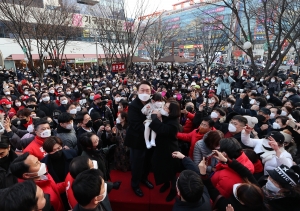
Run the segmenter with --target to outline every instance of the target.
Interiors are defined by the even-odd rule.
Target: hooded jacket
[[[216,170],[214,174],[211,179],[211,181],[215,188],[217,188],[221,195],[225,197],[226,198],[228,198],[233,194],[232,189],[234,184],[243,182],[243,179],[232,169],[226,164],[219,162],[216,166]],[[254,166],[252,163],[245,154],[243,151],[242,153],[236,160],[240,163],[242,164],[249,169],[252,174],[254,173]]]

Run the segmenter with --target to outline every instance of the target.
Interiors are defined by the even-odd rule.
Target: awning
[[[62,59],[70,59],[87,58],[96,58],[96,54],[64,54],[62,57]],[[5,58],[5,60],[13,60],[15,61],[24,60],[25,56],[26,57],[24,54],[13,54],[8,57]],[[39,59],[39,55],[37,54],[32,54],[32,56],[33,60],[37,60]],[[105,54],[98,54],[98,58],[105,58]]]

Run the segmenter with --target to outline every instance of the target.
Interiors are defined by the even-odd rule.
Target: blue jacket
[[[231,94],[231,84],[236,81],[229,76],[228,77],[228,82],[225,82],[223,78],[222,80],[220,77],[217,78],[215,83],[218,84],[217,91],[217,95],[221,95],[220,94],[223,88],[228,96],[229,95]]]

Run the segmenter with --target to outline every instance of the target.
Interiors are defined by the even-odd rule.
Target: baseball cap
[[[270,132],[269,132],[263,142],[263,145],[266,147],[271,148],[268,142],[269,142],[268,138],[271,137],[278,143],[281,144],[283,144],[285,140],[285,138],[283,134],[277,131],[272,131]]]
[[[100,94],[96,94],[94,97],[93,101],[94,99],[94,101],[100,99],[101,97],[101,95]]]
[[[5,99],[1,99],[0,102],[1,105],[8,105],[13,103],[7,99],[3,98]]]
[[[282,165],[272,170],[267,170],[269,176],[277,182],[284,187],[292,187],[296,186],[300,178],[299,179],[299,174],[296,173],[293,169],[286,166],[286,165]]]
[[[264,108],[260,108],[260,110],[258,111],[260,111],[267,115],[270,115],[271,113],[270,109],[263,107]]]

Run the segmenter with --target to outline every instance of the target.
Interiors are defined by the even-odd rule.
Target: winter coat
[[[16,128],[16,127],[12,125],[11,128],[12,131],[11,131],[8,133],[5,134],[9,137],[10,142],[12,145],[14,147],[20,150],[24,149],[32,142],[35,137],[32,133],[30,138],[21,138],[25,135],[29,133],[28,132],[27,130],[20,130]]]
[[[121,124],[117,124],[116,127],[117,130],[115,135],[112,136],[111,142],[117,145],[115,149],[114,156],[114,167],[117,171],[118,170],[125,172],[129,170],[130,168],[130,152],[128,147],[124,145],[124,141],[126,136],[126,131],[127,127],[126,123],[123,128]]]
[[[26,152],[30,152],[28,153],[35,156],[40,160],[41,160],[48,154],[44,151],[43,147],[43,144],[45,140],[45,138],[40,138],[42,137],[35,136],[34,140],[23,150],[24,154]]]
[[[111,205],[109,199],[108,194],[105,199],[102,202],[98,203],[97,207],[94,209],[91,210],[93,211],[112,211]],[[83,208],[78,204],[73,208],[73,211],[87,211],[87,210]]]
[[[153,119],[149,126],[157,134],[156,141],[156,145],[153,156],[153,170],[156,184],[159,185],[172,180],[176,174],[179,166],[179,160],[172,158],[172,152],[179,150],[178,143],[178,139],[177,141],[176,135],[179,130],[179,123],[177,118],[173,118],[165,117],[162,122],[157,118]]]
[[[94,113],[97,112],[100,114],[102,120],[110,121],[109,122],[111,127],[115,126],[114,125],[114,121],[113,114],[111,110],[107,105],[103,106],[100,108],[96,105],[93,103],[92,103],[88,112],[90,116],[93,116]]]
[[[0,166],[0,189],[2,189],[7,188],[17,183],[18,182],[16,177],[13,175],[12,174],[9,169],[10,164],[14,159],[18,157],[16,153],[11,149],[10,149],[8,157],[8,160],[5,161],[5,163],[1,163]],[[2,157],[1,161],[3,159]]]
[[[225,197],[225,198],[229,198],[232,194],[232,188],[234,184],[243,182],[242,178],[233,170],[226,164],[219,162],[216,166],[216,170],[212,177],[211,178],[212,183],[217,190],[221,193],[221,195]],[[252,172],[250,173],[254,173],[254,166],[252,163],[245,154],[243,151],[242,153],[236,160],[242,164],[246,167]]]
[[[131,148],[136,149],[146,149],[146,146],[144,136],[144,132],[145,128],[144,126],[144,122],[146,119],[146,117],[141,111],[144,106],[144,105],[138,97],[136,99],[132,101],[129,105],[128,114],[128,120],[129,126],[127,130],[125,141],[125,145]]]
[[[70,173],[68,173],[65,179],[66,191],[66,193],[69,205],[71,209],[73,209],[77,203],[77,201],[74,196],[72,188],[72,183],[73,185],[74,180]]]
[[[75,158],[77,155],[76,151],[72,149],[67,150],[63,149],[62,150],[62,156],[60,160],[51,160],[49,157],[49,155],[46,155],[41,161],[41,162],[46,164],[48,171],[49,174],[51,175],[55,182],[61,182],[52,164],[52,162],[63,162],[65,163],[64,168],[65,178],[69,171],[69,165],[73,158]]]
[[[188,111],[188,115],[187,113],[185,124],[183,126],[183,131],[181,132],[186,133],[188,133],[192,131],[193,129],[193,120],[195,116],[195,114],[193,114],[189,112]]]
[[[293,102],[294,104],[300,102],[300,96],[298,94],[294,94],[290,96],[289,95],[288,100],[289,100]]]
[[[206,135],[203,136],[205,137],[201,140],[197,141],[194,148],[193,159],[195,164],[197,165],[202,161],[203,157],[208,157],[206,156],[212,153],[212,150],[208,148],[203,140],[208,136]],[[207,165],[207,172],[209,175],[212,171],[212,168],[214,168],[218,162],[216,158],[212,157],[211,158],[209,165]]]
[[[235,82],[234,78],[233,80],[230,76],[228,76],[228,80],[224,79],[225,78],[221,79],[219,76],[216,80],[215,83],[218,84],[217,91],[217,95],[220,95],[221,91],[224,89],[227,95],[230,95],[231,93],[231,84]]]
[[[189,133],[177,133],[177,137],[178,139],[183,141],[190,142],[190,145],[189,156],[192,160],[193,158],[194,148],[197,141],[201,140],[205,134],[201,134],[198,129],[196,129]],[[212,130],[216,130],[213,126]]]
[[[46,115],[46,116],[51,117],[53,116],[53,111],[57,109],[58,107],[56,103],[52,102],[51,102],[48,104],[47,104],[42,101],[38,106],[39,110],[43,111]]]
[[[75,130],[72,128],[71,130],[63,128],[59,124],[56,131],[56,136],[62,140],[64,146],[68,146],[71,149],[73,149],[77,151],[77,138]]]
[[[48,174],[44,176],[48,179],[38,180],[34,180],[34,181],[43,191],[45,193],[50,195],[50,202],[53,207],[55,211],[64,211],[64,207],[62,201],[59,195],[65,192],[65,182],[57,183],[56,184],[50,174]],[[20,179],[17,181],[21,182],[25,181]]]

